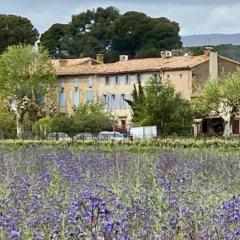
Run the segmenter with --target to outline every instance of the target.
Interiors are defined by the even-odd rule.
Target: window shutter
[[[80,95],[79,91],[73,91],[73,105],[77,107],[79,106],[80,102]]]
[[[66,103],[65,95],[63,91],[59,92],[59,101],[60,107],[65,107]]]
[[[94,98],[93,93],[93,91],[87,91],[87,101],[89,102],[93,102]]]
[[[73,81],[73,83],[74,87],[78,87],[79,83],[79,79],[78,78],[74,78]]]
[[[88,78],[88,85],[90,88],[93,87],[93,77],[92,76]]]

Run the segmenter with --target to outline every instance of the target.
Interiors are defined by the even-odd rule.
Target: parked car
[[[125,139],[123,134],[122,134],[118,132],[111,132],[103,131],[105,132],[100,132],[98,135],[98,139],[101,140],[110,140],[123,141]]]
[[[72,140],[70,136],[69,138],[69,135],[65,133],[61,132],[51,132],[53,133],[49,133],[47,137],[47,140],[54,141],[54,140],[65,141],[70,141]]]
[[[91,133],[80,133],[74,136],[74,140],[93,140],[94,139],[94,135]]]

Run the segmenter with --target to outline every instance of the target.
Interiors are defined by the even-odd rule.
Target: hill
[[[240,33],[235,33],[237,34],[210,34],[196,35],[182,36],[182,40],[183,44],[184,47],[203,46],[209,46],[207,45],[215,46],[225,44],[240,45]]]

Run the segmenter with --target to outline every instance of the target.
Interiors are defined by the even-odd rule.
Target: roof
[[[98,61],[94,59],[89,57],[84,57],[86,58],[69,59],[56,59],[52,60],[52,62],[57,71],[58,71],[59,68],[66,67],[75,66],[84,65],[88,65],[89,63],[92,64],[101,64],[101,62],[98,62]]]
[[[66,76],[89,75],[108,75],[130,73],[148,72],[161,71],[188,70],[193,68],[201,64],[209,61],[209,56],[205,55],[198,56],[177,56],[169,58],[152,58],[136,59],[123,61],[119,61],[114,63],[89,65],[85,64],[69,64],[65,66],[57,68],[57,74],[60,76]],[[222,57],[223,59],[228,60],[228,59]],[[239,61],[235,63],[240,64]]]
[[[97,73],[101,75],[102,74],[111,74],[124,73],[139,72],[143,72],[150,71],[148,72],[159,71],[173,70],[184,69],[190,69],[193,67],[205,62],[209,60],[209,58],[203,55],[201,56],[179,56],[168,58],[154,58],[136,59],[125,61],[119,61],[115,63],[109,64],[104,64],[100,66],[97,67]]]
[[[227,61],[231,62],[240,66],[240,62],[237,61],[227,57],[221,56],[219,56],[220,58],[226,61]]]

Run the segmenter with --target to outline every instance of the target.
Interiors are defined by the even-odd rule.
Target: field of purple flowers
[[[45,240],[72,240],[82,239],[87,240],[159,240],[240,239],[240,157],[236,154],[222,153],[212,150],[161,150],[151,153],[141,151],[134,153],[114,149],[107,153],[90,147],[81,152],[43,147],[31,146],[13,149],[0,149],[0,239]]]

